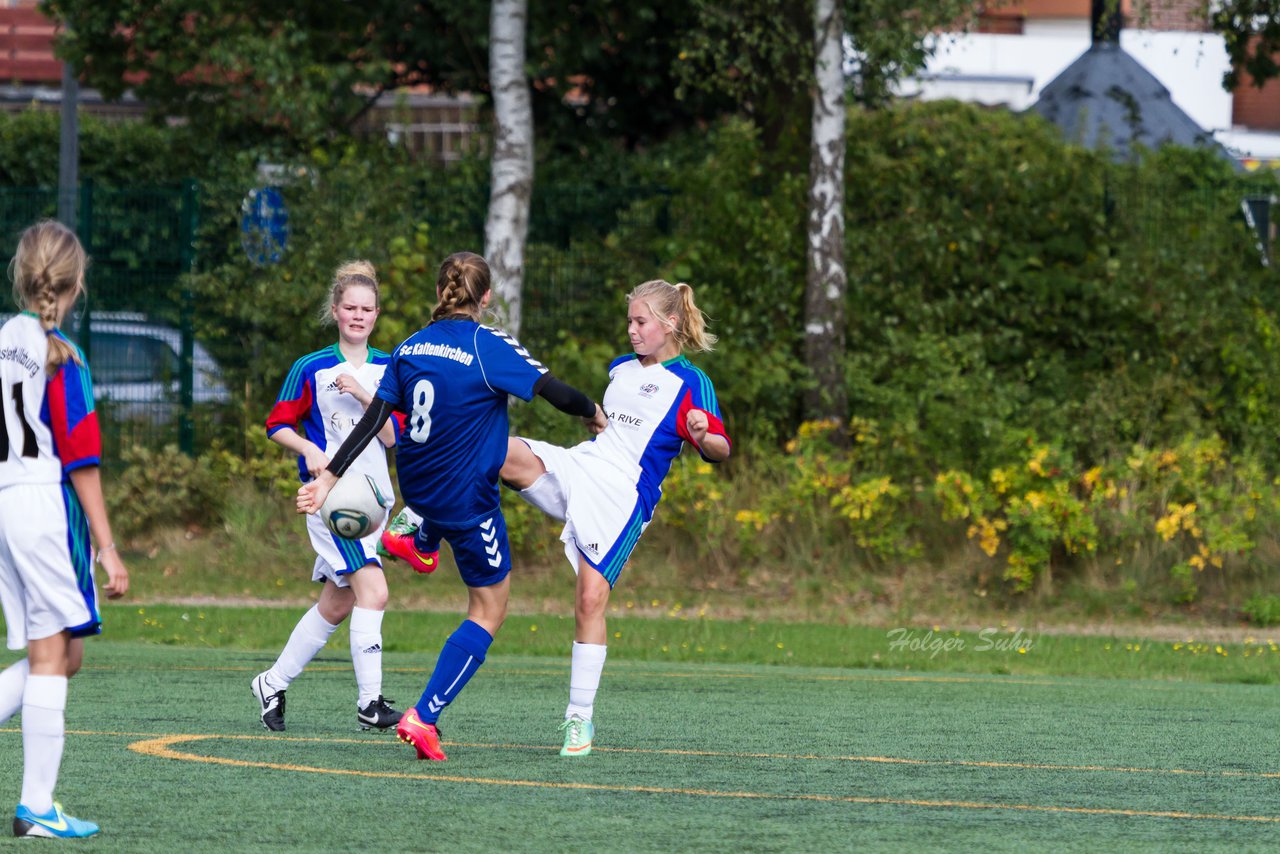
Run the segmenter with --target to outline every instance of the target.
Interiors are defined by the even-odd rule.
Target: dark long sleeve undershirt
[[[533,391],[559,410],[567,414],[589,419],[594,416],[596,405],[586,394],[546,373],[535,384]]]
[[[372,402],[347,438],[336,452],[326,468],[337,477],[341,477],[354,461],[377,435],[393,410],[392,404],[375,395]],[[594,417],[596,404],[582,392],[547,373],[534,383],[534,391],[559,410],[567,414],[587,418]]]
[[[393,410],[392,404],[375,395],[371,403],[355,426],[352,432],[342,444],[325,468],[337,477],[341,477],[379,432]]]

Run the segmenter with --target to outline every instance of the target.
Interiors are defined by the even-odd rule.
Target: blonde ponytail
[[[706,316],[695,303],[692,286],[682,282],[674,285],[664,280],[651,280],[638,285],[627,297],[627,301],[641,300],[648,306],[652,314],[668,327],[681,351],[688,349],[705,352],[713,349],[718,338],[707,329]],[[666,319],[673,316],[677,319],[675,325],[671,326]]]

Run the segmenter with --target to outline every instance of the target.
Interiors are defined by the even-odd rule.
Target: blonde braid
[[[481,256],[468,252],[459,252],[451,255],[443,262],[438,273],[437,286],[439,301],[432,313],[432,319],[437,320],[457,314],[467,315],[477,322],[480,318],[484,294],[490,290],[490,271],[487,263]]]
[[[82,290],[88,259],[75,233],[57,221],[44,220],[24,230],[9,268],[17,300],[25,309],[33,311],[39,317],[42,328],[51,333],[59,327],[58,304],[67,294]],[[46,370],[51,374],[71,359],[80,364],[79,352],[68,342],[55,334],[49,334]]]

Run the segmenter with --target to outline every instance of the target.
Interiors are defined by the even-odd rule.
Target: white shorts
[[[605,461],[582,452],[583,445],[567,449],[547,443],[520,437],[543,463],[548,472],[519,494],[533,506],[566,523],[560,538],[565,545],[566,557],[577,572],[581,558],[600,571],[612,588],[651,517],[642,505],[634,482],[628,474]]]
[[[67,630],[73,638],[101,633],[87,522],[71,484],[21,484],[0,488],[0,603],[5,617],[8,649],[25,649],[30,640],[41,640]]]
[[[329,530],[318,514],[306,515],[307,530],[313,548],[317,555],[313,568],[313,581],[322,582],[329,580],[342,589],[349,586],[349,575],[371,562],[381,568],[381,561],[376,551],[386,520],[370,535],[359,540],[355,540],[339,537]]]

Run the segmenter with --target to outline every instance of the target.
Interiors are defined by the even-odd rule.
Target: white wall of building
[[[1088,21],[1044,21],[1024,35],[968,34],[946,34],[938,37],[936,49],[922,76],[902,83],[901,94],[926,99],[951,98],[988,104],[1003,104],[1019,112],[1037,102],[1041,90],[1089,47]],[[1231,129],[1232,96],[1220,83],[1230,64],[1222,37],[1212,34],[1123,30],[1120,45],[1168,89],[1173,101],[1204,129],[1213,132]]]

